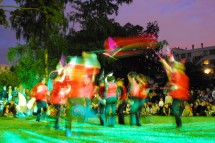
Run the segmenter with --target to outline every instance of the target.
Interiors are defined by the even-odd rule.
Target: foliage
[[[20,80],[16,73],[12,72],[12,71],[7,70],[5,71],[0,72],[0,87],[7,86],[12,86],[14,87],[19,85],[20,84]]]
[[[17,44],[17,47],[9,49],[8,60],[14,65],[15,71],[23,82],[27,83],[27,87],[33,85],[33,81],[32,78],[37,74],[40,78],[44,73],[46,67],[50,71],[54,69],[62,53],[66,55],[80,55],[82,51],[92,51],[96,52],[101,63],[106,70],[115,70],[118,72],[127,67],[127,61],[139,63],[137,71],[145,70],[140,65],[146,65],[150,66],[148,62],[157,62],[152,60],[146,59],[147,54],[150,58],[154,51],[150,51],[143,55],[138,55],[141,57],[136,57],[131,60],[128,58],[122,62],[122,63],[119,67],[118,62],[112,61],[103,56],[103,43],[109,36],[114,37],[126,37],[145,33],[154,34],[158,37],[159,29],[157,22],[149,22],[146,29],[139,25],[133,25],[129,22],[123,26],[116,22],[112,17],[118,14],[119,6],[123,4],[129,4],[134,0],[106,0],[102,1],[98,0],[87,0],[83,1],[77,0],[51,0],[47,1],[37,0],[15,0],[20,7],[11,12],[10,20],[13,28],[16,32],[18,40],[22,37],[28,42],[24,45]],[[68,21],[64,13],[66,6],[71,6],[71,13],[68,13],[69,20],[75,24],[81,26],[79,31],[72,27],[69,31],[68,37],[65,35],[68,25]],[[47,61],[44,57],[45,52],[48,57]],[[160,44],[158,49],[162,48],[162,44]],[[27,70],[29,74],[25,72]]]
[[[134,0],[107,0],[103,1],[97,0],[90,0],[84,1],[74,0],[71,4],[71,8],[74,9],[70,14],[70,19],[72,22],[79,23],[82,29],[90,29],[92,25],[93,26],[92,28],[98,27],[96,28],[100,28],[104,27],[102,25],[108,18],[108,16],[117,15],[118,13],[119,5],[121,5],[124,3],[129,4]]]
[[[27,10],[25,9],[15,9],[17,10],[11,12],[11,16],[10,18],[12,26],[13,29],[16,30],[16,33],[18,40],[22,35],[24,39],[28,40],[35,37],[40,39],[42,42],[46,42],[43,40],[48,37],[51,30],[56,29],[65,31],[67,26],[67,21],[65,17],[64,16],[64,8],[66,1],[58,0],[40,1],[42,0],[15,0],[20,7],[25,8],[31,7],[29,8],[32,8]]]
[[[24,87],[28,88],[32,88],[36,83],[38,83],[41,78],[43,78],[45,70],[45,66],[44,62],[45,58],[44,51],[43,49],[36,50],[32,50],[35,45],[34,41],[32,41],[30,40],[29,44],[22,45],[18,43],[16,48],[10,48],[8,54],[8,58],[10,61],[10,62],[14,63],[14,71],[22,81],[21,83]]]
[[[4,25],[6,27],[10,26],[9,25],[8,21],[7,21],[5,13],[3,9],[0,9],[0,25]]]

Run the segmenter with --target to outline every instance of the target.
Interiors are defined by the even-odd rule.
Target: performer
[[[90,111],[91,107],[90,109],[91,105],[91,102],[95,92],[94,89],[95,85],[94,87],[94,84],[89,77],[86,77],[85,82],[84,88],[83,91],[84,89],[83,93],[85,98],[86,108],[84,120],[86,123],[88,120]]]
[[[165,69],[169,80],[166,86],[167,86],[168,90],[167,94],[168,94],[173,97],[173,103],[172,107],[176,122],[177,128],[181,127],[182,125],[182,121],[180,117],[181,113],[180,115],[179,107],[180,103],[184,100],[189,100],[189,79],[187,75],[185,73],[185,67],[181,62],[175,61],[173,56],[171,53],[169,56],[169,61],[171,62],[167,63],[162,57],[160,57],[160,61],[163,65]]]
[[[101,79],[98,86],[97,86],[96,90],[96,94],[95,94],[96,96],[99,100],[99,112],[98,110],[99,115],[100,125],[104,126],[106,125],[105,114],[105,108],[106,104],[105,95],[105,83],[103,79]]]
[[[118,78],[116,82],[117,85],[120,92],[118,98],[119,103],[120,101],[118,108],[118,123],[121,124],[125,124],[124,117],[124,109],[126,108],[127,102],[127,89],[124,84],[124,79],[122,79]]]
[[[48,88],[45,84],[45,78],[43,78],[41,82],[35,86],[32,90],[32,94],[33,93],[32,97],[35,97],[37,105],[37,112],[36,116],[37,114],[36,121],[39,122],[40,122],[40,118],[41,110],[42,108],[44,112],[43,115],[44,119],[46,118],[47,104],[47,96],[49,96],[49,93]]]
[[[130,111],[130,125],[135,125],[140,126],[140,123],[137,122],[138,116],[137,118],[138,113],[137,113],[139,106],[139,99],[138,97],[140,92],[140,88],[139,86],[136,77],[137,79],[137,73],[132,71],[133,72],[129,72],[127,76],[128,78],[129,83],[128,86],[129,101],[130,107],[131,108]]]
[[[107,126],[111,127],[115,127],[114,126],[116,122],[116,112],[117,96],[117,86],[115,82],[115,77],[112,75],[108,75],[106,78],[105,89],[106,87],[105,91],[106,99],[106,112]]]
[[[139,94],[138,99],[139,97],[139,106],[136,114],[138,115],[136,115],[137,119],[137,125],[140,126],[141,126],[141,122],[140,118],[141,116],[142,108],[147,101],[148,94],[150,89],[148,88],[149,86],[147,82],[147,78],[142,74],[138,74],[137,77],[138,84],[140,88]]]
[[[53,89],[51,93],[50,99],[50,103],[53,104],[54,108],[57,110],[56,115],[55,123],[54,127],[56,130],[60,129],[59,126],[59,122],[62,105],[63,106],[67,105],[66,104],[66,95],[70,92],[71,88],[71,86],[67,85],[64,78],[65,78],[63,69],[58,76],[54,79],[53,84]]]
[[[69,62],[66,66],[65,69],[66,73],[65,80],[66,84],[70,85],[71,87],[71,89],[67,96],[66,113],[66,120],[65,125],[66,129],[65,134],[67,137],[71,137],[72,135],[72,130],[71,132],[72,124],[72,117],[73,107],[77,106],[78,105],[84,105],[85,99],[83,91],[85,85],[84,78],[87,76],[85,66],[82,58],[77,56],[75,57],[71,57],[70,61]]]

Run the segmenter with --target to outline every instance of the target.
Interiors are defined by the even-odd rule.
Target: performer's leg
[[[112,113],[111,126],[114,126],[116,123],[116,104],[117,102],[115,98],[115,101],[111,104],[112,108]]]
[[[120,124],[124,124],[123,119],[123,111],[124,107],[123,106],[123,101],[118,107],[118,123]]]
[[[54,104],[55,109],[57,110],[56,114],[56,118],[54,127],[55,129],[59,129],[59,121],[61,109],[61,105],[57,104]]]
[[[89,98],[85,98],[86,104],[86,109],[84,119],[85,122],[87,122],[89,117],[90,108],[91,104],[91,100]]]
[[[107,98],[106,107],[106,111],[105,109],[106,115],[106,120],[107,126],[111,126],[111,111],[110,113],[111,109],[111,102],[110,104]]]
[[[175,118],[177,127],[181,127],[182,125],[182,121],[180,115],[179,107],[181,100],[177,99],[173,99],[173,103],[172,108],[173,106],[173,111]]]
[[[37,108],[36,121],[39,122],[40,120],[41,113],[42,103],[41,101],[37,101]]]
[[[99,107],[99,114],[100,124],[104,126],[106,125],[105,118],[105,105],[100,104]]]
[[[124,116],[124,112],[123,112],[127,105],[126,101],[123,101],[122,106],[122,116],[121,114],[122,118],[121,116],[122,120],[122,124],[125,124]]]
[[[139,98],[138,101],[139,105],[137,113],[137,126],[141,126],[141,115],[142,109],[145,103],[146,103],[146,99],[142,98]]]
[[[68,102],[66,106],[66,115],[65,126],[66,130],[65,134],[68,138],[69,137],[72,135],[71,129],[72,125],[72,100],[74,99],[70,98],[69,97]]]
[[[43,115],[43,119],[46,119],[46,117],[48,106],[47,102],[43,101],[42,101]]]
[[[133,96],[131,100],[132,102],[132,103],[130,107],[131,107],[130,112],[130,124],[132,125],[136,125],[137,124],[136,120],[137,122],[137,114],[138,106],[139,106],[136,98],[134,97]]]

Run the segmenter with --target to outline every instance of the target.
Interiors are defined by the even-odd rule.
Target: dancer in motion
[[[127,102],[127,90],[124,84],[124,79],[118,78],[116,82],[116,83],[118,87],[119,92],[118,99],[119,103],[120,101],[118,108],[118,123],[121,124],[125,124],[124,115],[124,109],[126,108]]]
[[[47,99],[50,93],[49,92],[48,88],[45,84],[45,78],[43,78],[41,82],[35,86],[32,90],[33,93],[32,97],[35,97],[37,105],[37,114],[36,121],[39,122],[40,122],[41,110],[42,109],[43,109],[43,113],[44,111],[43,116],[45,120],[46,116],[46,113],[48,104],[47,103]]]
[[[168,90],[167,94],[168,94],[173,97],[173,103],[172,107],[176,122],[176,127],[178,128],[182,126],[182,121],[180,117],[179,107],[180,103],[184,100],[189,100],[189,79],[187,75],[185,73],[185,67],[183,63],[174,60],[173,54],[169,53],[169,62],[166,61],[166,60],[159,56],[160,58],[160,62],[162,63],[168,77],[168,82],[166,85]]]
[[[115,82],[115,77],[112,75],[108,76],[107,75],[105,86],[106,90],[105,88],[106,102],[106,107],[105,111],[106,109],[107,126],[111,127],[115,127],[114,126],[116,122],[116,112],[117,96],[117,84]]]
[[[51,93],[50,99],[50,103],[53,104],[53,105],[57,112],[56,113],[55,123],[54,127],[57,131],[58,130],[60,129],[59,122],[61,112],[61,108],[66,105],[66,97],[69,92],[70,92],[71,88],[72,87],[67,84],[66,85],[65,78],[64,69],[62,68],[58,68],[60,69],[56,69],[58,70],[58,74],[56,78],[53,81],[53,89]]]
[[[138,112],[139,104],[139,98],[140,88],[137,81],[137,73],[132,71],[133,72],[129,72],[127,76],[128,78],[129,83],[128,86],[129,101],[130,107],[130,125],[132,126],[134,125],[141,126],[139,122],[138,124],[138,116],[137,118],[138,113],[136,112]]]
[[[149,90],[146,78],[143,74],[138,74],[135,72],[131,72],[129,73],[128,74],[129,86],[129,90],[128,90],[131,102],[131,115],[130,124],[132,125],[141,126],[140,113],[141,115],[142,108],[146,101],[147,96],[149,92]]]

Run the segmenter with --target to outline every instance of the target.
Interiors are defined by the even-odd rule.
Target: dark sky
[[[202,42],[206,46],[215,46],[215,35],[214,37],[215,29],[215,7],[215,0],[134,0],[132,4],[128,5],[122,5],[119,10],[119,15],[115,17],[116,21],[123,25],[129,22],[134,25],[138,24],[145,28],[148,22],[157,21],[160,27],[159,40],[168,40],[170,48],[176,47],[185,48],[191,49],[192,44],[194,44],[195,48],[199,48]],[[6,29],[2,26],[0,26],[0,50],[1,48],[0,57],[0,64],[8,64],[6,59],[6,55],[8,48],[16,45],[17,41],[15,37],[15,32],[9,29]],[[3,3],[0,4],[14,4],[13,0],[3,0]]]

